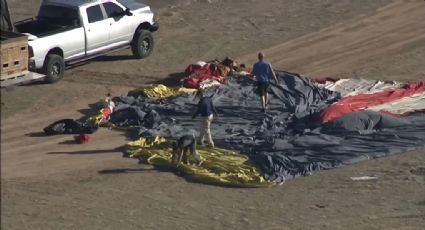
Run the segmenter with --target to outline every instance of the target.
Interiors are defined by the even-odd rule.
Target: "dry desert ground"
[[[156,46],[153,54],[145,60],[133,60],[129,50],[120,51],[67,70],[64,80],[54,84],[39,84],[1,89],[1,229],[15,230],[36,229],[88,229],[327,229],[425,229],[425,151],[414,151],[330,170],[317,172],[311,176],[295,179],[277,187],[266,189],[237,189],[191,183],[172,173],[153,170],[150,166],[138,165],[136,160],[123,158],[119,147],[129,141],[122,132],[101,129],[93,135],[93,141],[86,145],[69,144],[70,136],[47,137],[36,134],[53,121],[64,118],[79,118],[88,113],[89,105],[103,99],[105,94],[122,95],[135,87],[161,82],[176,83],[176,77],[188,64],[201,60],[221,59],[228,56],[248,65],[254,62],[258,51],[263,50],[276,69],[301,73],[311,77],[337,77],[391,80],[425,80],[425,2],[421,0],[298,0],[146,0],[156,13],[160,23],[160,30],[155,34]],[[41,0],[8,0],[11,14],[15,21],[36,15]],[[376,175],[380,178],[375,181],[351,181],[350,176]]]

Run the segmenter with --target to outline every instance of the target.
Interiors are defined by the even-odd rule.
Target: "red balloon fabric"
[[[372,94],[361,94],[353,96],[350,96],[343,98],[334,104],[327,108],[321,111],[319,115],[319,121],[324,122],[328,122],[341,117],[349,113],[361,111],[371,106],[381,105],[382,104],[387,103],[419,93],[425,92],[425,82],[416,82],[412,83],[408,83],[405,87],[401,88],[391,89],[376,93]]]

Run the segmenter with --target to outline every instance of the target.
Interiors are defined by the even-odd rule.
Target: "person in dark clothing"
[[[172,148],[173,148],[172,157],[172,163],[174,164],[178,164],[183,161],[183,163],[188,164],[188,153],[189,151],[197,162],[198,165],[201,165],[203,161],[202,160],[200,156],[196,150],[196,143],[195,136],[193,135],[184,135],[177,140],[177,142],[174,142]]]
[[[202,119],[201,128],[199,139],[199,144],[203,145],[205,136],[207,137],[208,144],[210,147],[214,147],[214,143],[212,139],[210,128],[214,115],[218,117],[217,111],[216,110],[213,104],[212,99],[213,95],[211,96],[201,96],[201,98],[198,104],[196,112],[193,114],[192,119],[193,119],[199,115],[201,115]]]
[[[266,111],[266,107],[268,103],[268,91],[270,83],[270,78],[273,77],[276,83],[277,84],[278,84],[278,80],[270,62],[264,61],[264,55],[261,51],[258,55],[258,62],[254,64],[253,69],[253,73],[254,77],[257,82],[257,90],[261,97],[262,107],[262,111],[264,112]]]

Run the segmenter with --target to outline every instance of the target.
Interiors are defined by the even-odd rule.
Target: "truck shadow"
[[[95,58],[89,61],[94,62],[108,62],[124,60],[138,60],[132,55],[117,55],[111,56],[107,55],[109,56],[100,56]]]
[[[82,60],[80,61],[66,66],[66,69],[75,69],[75,68],[89,64],[92,62],[110,62],[124,60],[137,60],[136,58],[131,55],[117,55],[113,56],[101,56],[88,60]]]

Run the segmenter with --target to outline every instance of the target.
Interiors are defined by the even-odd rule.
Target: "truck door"
[[[109,24],[109,32],[110,44],[118,45],[127,44],[132,40],[134,31],[133,30],[133,25],[132,18],[134,16],[129,16],[124,13],[125,9],[113,2],[105,2],[103,4]]]
[[[87,7],[84,14],[86,14],[85,20],[86,46],[86,53],[89,55],[100,51],[106,48],[109,43],[109,28],[110,24],[106,18],[104,12],[99,4]]]

